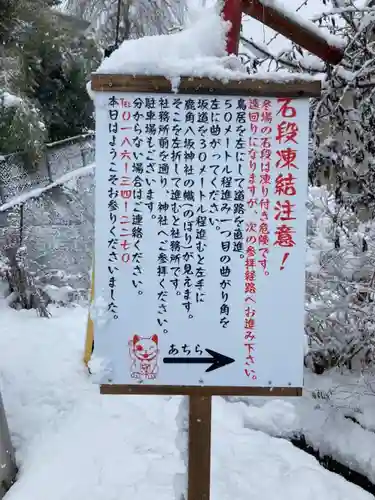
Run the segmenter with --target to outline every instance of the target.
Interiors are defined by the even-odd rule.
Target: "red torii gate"
[[[342,48],[330,44],[325,37],[319,35],[318,31],[312,29],[307,25],[301,25],[292,17],[276,8],[269,5],[265,5],[259,0],[225,0],[223,11],[223,15],[224,19],[231,22],[231,28],[228,33],[227,44],[227,52],[230,54],[238,54],[242,13],[246,14],[266,25],[328,63],[333,64],[338,64],[342,59],[345,52]]]

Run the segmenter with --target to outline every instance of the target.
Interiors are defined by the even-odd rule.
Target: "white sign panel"
[[[106,359],[108,372],[101,383],[125,384],[289,387],[301,387],[303,382],[304,280],[308,137],[308,99],[302,99],[199,95],[114,93],[98,92],[96,98],[96,165],[95,326],[95,355]]]

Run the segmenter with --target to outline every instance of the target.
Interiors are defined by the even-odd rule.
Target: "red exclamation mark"
[[[285,253],[283,257],[281,267],[280,265],[280,270],[283,270],[285,267],[286,260],[287,260],[290,254],[289,253]]]

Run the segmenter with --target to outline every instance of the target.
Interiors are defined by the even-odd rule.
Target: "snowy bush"
[[[6,257],[0,255],[0,297],[5,298],[8,305],[16,309],[37,309],[40,315],[47,317],[49,314],[46,308],[51,303],[61,306],[68,306],[72,304],[83,303],[87,302],[87,289],[75,289],[67,284],[71,276],[61,271],[52,271],[39,273],[34,271],[26,270],[25,264],[26,260],[26,250],[24,246],[17,250],[8,248],[5,251],[10,258]]]
[[[71,275],[63,271],[53,270],[43,272],[39,275],[35,272],[35,283],[48,297],[51,302],[60,306],[67,306],[78,303],[85,304],[88,302],[88,293],[87,288],[80,288],[71,286],[69,283],[73,282],[78,283],[83,281],[83,277],[78,275]]]
[[[73,288],[69,286],[60,287],[53,285],[46,285],[43,290],[48,296],[52,301],[54,303],[60,305],[67,305],[73,302],[78,299],[77,294]]]
[[[307,362],[315,371],[320,372],[334,366],[350,365],[354,359],[360,361],[362,368],[374,362],[375,340],[374,334],[375,322],[374,282],[375,278],[375,248],[372,242],[375,236],[375,225],[372,220],[366,223],[361,223],[354,214],[335,202],[334,195],[329,193],[327,188],[312,187],[309,191],[308,210],[308,232],[306,320],[307,333],[309,337],[310,349]]]
[[[0,280],[6,283],[5,290],[5,297],[9,305],[16,309],[36,309],[39,315],[43,317],[50,317],[47,307],[51,301],[46,293],[40,287],[36,285],[33,276],[28,272],[27,265],[26,250],[25,246],[15,247],[8,246],[3,249],[3,255],[0,254]]]
[[[26,98],[22,98],[0,89],[0,154],[8,154],[21,151],[27,151],[33,160],[37,158],[46,139],[46,128],[42,120],[38,109]]]

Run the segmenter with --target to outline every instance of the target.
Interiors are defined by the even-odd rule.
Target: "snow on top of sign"
[[[297,76],[290,73],[258,73],[254,75],[249,75],[237,56],[228,56],[226,52],[226,39],[229,23],[222,19],[215,6],[208,9],[201,9],[195,13],[195,19],[191,18],[189,24],[179,32],[167,35],[148,36],[138,39],[125,41],[107,58],[102,62],[96,72],[98,74],[153,75],[168,77],[172,82],[172,89],[177,90],[180,76],[205,77],[217,79],[224,81],[248,78],[255,78],[276,81],[294,80]],[[312,76],[298,74],[298,79],[313,80]],[[92,97],[91,84],[87,85],[88,92]]]
[[[104,60],[98,69],[96,73],[115,73],[153,75],[163,75],[171,77],[184,75],[201,76],[215,76],[233,77],[233,68],[228,57],[225,51],[225,40],[229,24],[221,19],[214,9],[208,9],[206,15],[195,23],[178,32],[169,35],[147,36],[134,40],[127,40],[121,44],[119,48],[112,53],[110,57]],[[243,76],[246,70],[238,65],[236,69]]]
[[[246,71],[237,58],[228,56],[225,49],[226,45],[226,34],[230,24],[226,22],[217,14],[215,7],[206,10],[202,17],[179,32],[167,35],[149,36],[134,40],[124,41],[118,49],[112,53],[110,57],[104,60],[98,69],[96,73],[113,73],[155,75],[163,75],[168,77],[189,76],[224,78],[232,79],[247,76]]]
[[[285,14],[297,24],[311,32],[315,32],[317,36],[325,39],[330,46],[336,47],[343,50],[346,46],[346,42],[341,38],[337,36],[331,34],[323,30],[312,22],[306,19],[289,8],[284,6],[284,2],[280,0],[258,0],[264,5],[272,8],[283,14]]]

